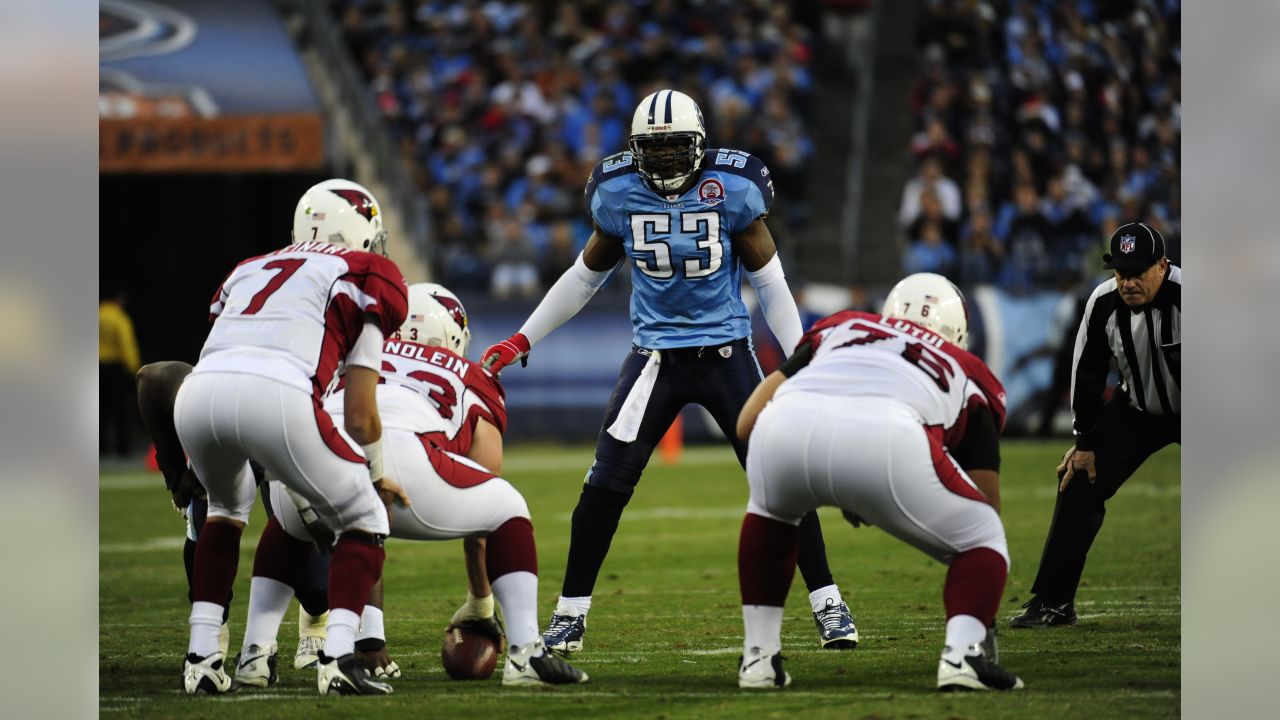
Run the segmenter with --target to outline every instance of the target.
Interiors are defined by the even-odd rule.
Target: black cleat
[[[1068,601],[1061,603],[1053,603],[1037,596],[1023,605],[1024,612],[1011,618],[1009,622],[1010,627],[1016,629],[1039,629],[1058,626],[1072,626],[1078,623],[1073,601]]]

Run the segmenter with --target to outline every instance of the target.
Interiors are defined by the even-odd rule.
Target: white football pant
[[[750,488],[748,511],[791,524],[798,524],[802,516],[816,507],[833,506],[845,509],[946,564],[957,554],[978,547],[992,548],[1009,560],[1004,530],[997,512],[983,500],[974,483],[928,435],[916,414],[905,404],[885,397],[831,397],[807,393],[792,393],[773,400],[760,414],[750,440],[746,467]],[[954,467],[958,474],[946,473],[954,487],[946,487],[934,462]]]
[[[209,514],[247,522],[256,496],[256,487],[247,460],[255,460],[270,474],[305,498],[335,533],[352,529],[384,535],[388,532],[388,516],[372,485],[361,448],[340,428],[332,434],[332,421],[306,392],[272,379],[244,373],[199,373],[190,375],[180,388],[175,405],[175,426],[196,474],[208,492]],[[323,431],[330,430],[328,443]]]

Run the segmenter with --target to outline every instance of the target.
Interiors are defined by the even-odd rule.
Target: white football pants
[[[193,373],[182,384],[175,403],[175,426],[195,472],[208,493],[209,517],[220,516],[247,522],[256,496],[256,487],[247,460],[253,460],[262,465],[270,476],[281,481],[310,502],[322,519],[336,532],[353,529],[383,535],[389,531],[386,511],[371,483],[361,448],[339,427],[334,434],[332,421],[307,393],[270,378],[242,373]]]
[[[956,466],[937,441],[932,441],[916,414],[909,407],[893,399],[869,397],[832,397],[807,393],[791,393],[772,401],[760,414],[750,440],[746,467],[750,489],[748,511],[791,524],[798,524],[803,515],[816,507],[833,506],[847,510],[946,564],[958,553],[979,547],[990,547],[1009,559],[1003,526],[996,511],[984,500],[971,479]],[[951,487],[943,483],[937,463],[944,464]]]

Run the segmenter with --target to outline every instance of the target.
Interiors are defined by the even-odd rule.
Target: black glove
[[[171,480],[169,476],[165,475],[166,486],[171,494],[174,507],[181,513],[185,513],[192,500],[197,497],[205,498],[206,492],[191,468],[187,467],[176,479]]]

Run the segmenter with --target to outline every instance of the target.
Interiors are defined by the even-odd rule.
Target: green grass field
[[[830,562],[858,623],[862,644],[853,652],[821,651],[799,576],[788,601],[783,640],[793,687],[764,695],[737,690],[735,669],[742,633],[736,574],[736,543],[746,496],[746,481],[727,447],[689,448],[679,466],[651,465],[625,515],[596,589],[585,650],[574,661],[593,677],[587,686],[516,692],[500,687],[500,669],[488,682],[448,682],[438,662],[443,626],[465,595],[461,543],[388,542],[386,567],[388,644],[405,673],[385,698],[319,698],[313,671],[294,671],[290,661],[296,637],[296,613],[291,610],[281,631],[281,684],[267,690],[242,691],[218,698],[184,698],[179,691],[188,615],[181,555],[183,521],[170,509],[159,474],[104,473],[100,493],[100,710],[102,715],[199,718],[368,717],[379,718],[547,717],[566,718],[802,717],[907,718],[1134,718],[1178,716],[1180,701],[1180,451],[1175,447],[1155,455],[1109,504],[1108,523],[1094,547],[1077,602],[1081,622],[1076,628],[1001,632],[1002,662],[1026,681],[1027,690],[1014,694],[939,694],[932,689],[943,632],[941,589],[945,568],[874,528],[852,529],[832,510],[822,511]],[[545,623],[560,588],[571,515],[591,453],[589,448],[512,448],[504,474],[524,492],[533,513],[541,563],[540,618]],[[1002,624],[1024,602],[1036,569],[1054,498],[1053,471],[1064,445],[1005,443],[1002,496],[1013,565],[1001,613]],[[264,522],[259,509],[245,535],[231,623],[233,655],[243,630],[253,549]]]

